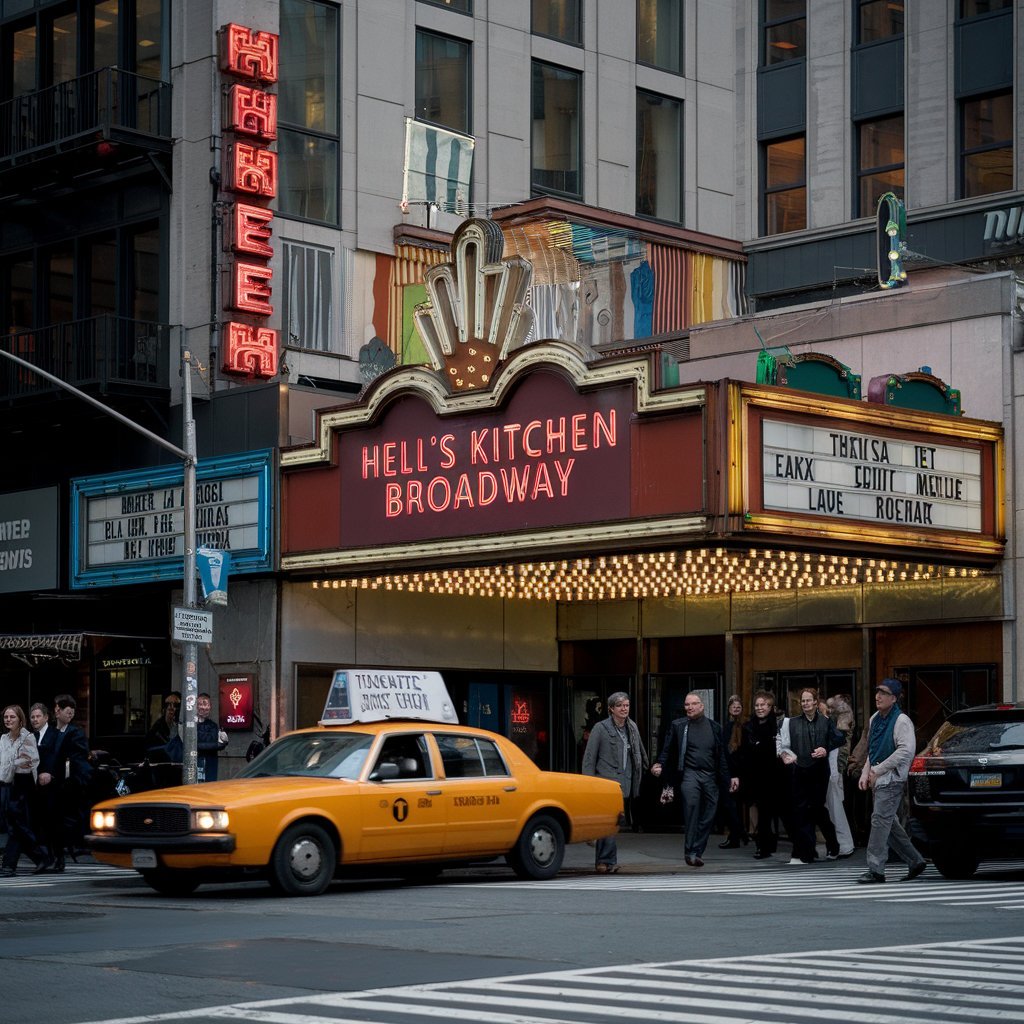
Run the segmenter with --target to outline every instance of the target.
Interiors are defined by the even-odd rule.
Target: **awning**
[[[85,633],[51,633],[47,634],[0,634],[0,652],[7,652],[27,664],[32,665],[46,661],[59,659],[69,662],[78,662],[81,658],[81,651]]]

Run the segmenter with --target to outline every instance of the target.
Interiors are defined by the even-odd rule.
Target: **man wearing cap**
[[[868,729],[868,753],[859,781],[860,790],[873,789],[873,805],[870,834],[867,846],[867,870],[857,881],[864,884],[884,883],[888,850],[892,849],[908,866],[908,872],[900,881],[912,881],[924,871],[926,864],[897,818],[915,749],[915,731],[910,718],[899,710],[898,700],[902,692],[902,685],[898,679],[886,678],[875,689],[876,712],[870,719]]]

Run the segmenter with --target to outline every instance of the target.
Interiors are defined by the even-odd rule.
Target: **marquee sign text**
[[[762,424],[762,467],[765,509],[868,521],[876,523],[980,533],[982,529],[982,464],[979,450],[867,433],[840,425],[824,427],[765,419]]]

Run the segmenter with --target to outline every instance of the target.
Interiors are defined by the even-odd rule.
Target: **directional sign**
[[[174,607],[173,612],[173,624],[172,639],[190,643],[212,643],[213,611],[179,607]]]

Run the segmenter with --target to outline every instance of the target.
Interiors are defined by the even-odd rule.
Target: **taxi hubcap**
[[[531,855],[538,864],[547,864],[552,860],[555,854],[555,845],[552,833],[546,829],[537,829],[532,833],[530,844]]]
[[[303,837],[292,845],[290,859],[290,864],[293,874],[304,879],[312,878],[318,874],[321,868],[322,858],[322,853],[318,844],[307,837]]]

